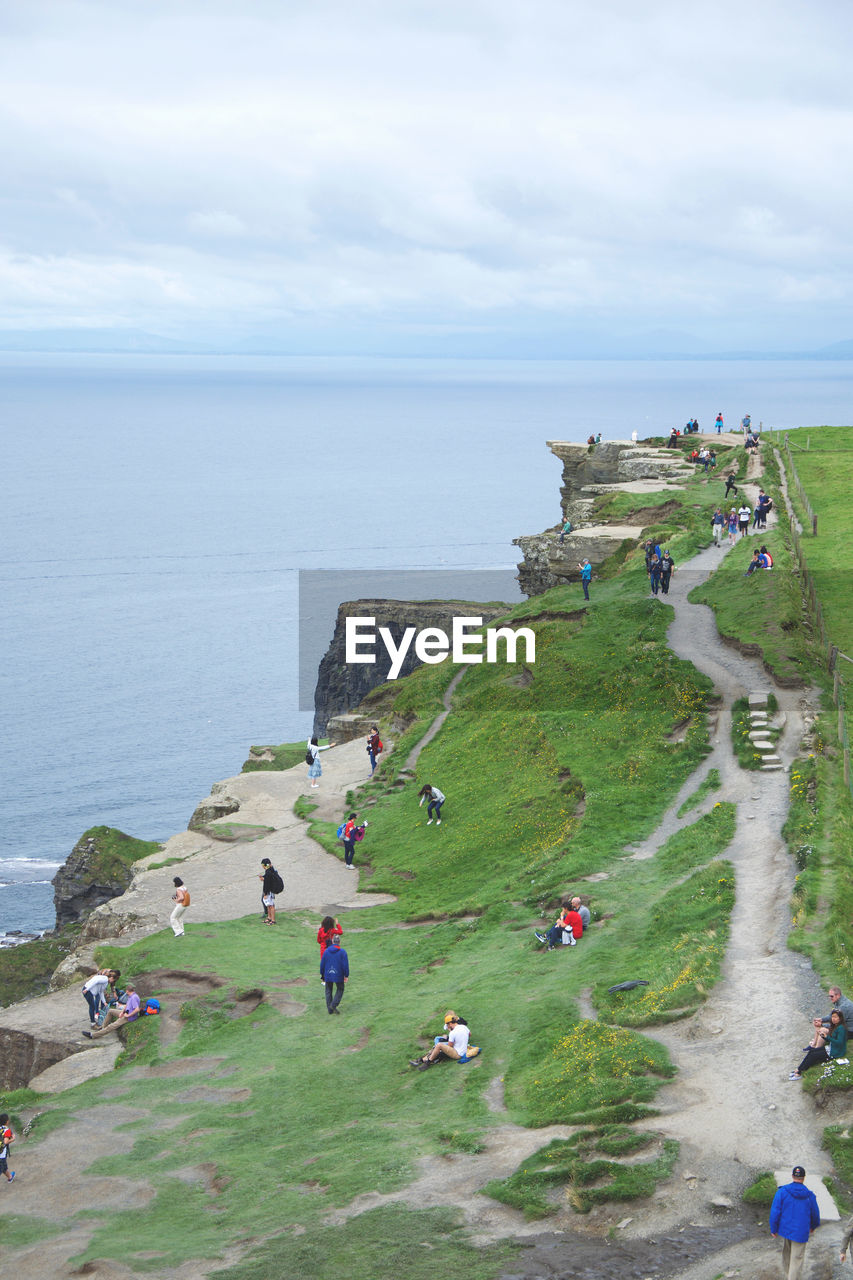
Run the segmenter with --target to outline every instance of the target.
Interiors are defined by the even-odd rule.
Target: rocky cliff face
[[[595,500],[598,495],[629,486],[638,490],[676,485],[681,477],[693,473],[680,451],[616,441],[590,446],[569,442],[549,441],[548,446],[563,465],[560,499],[563,520],[570,519],[574,528],[561,545],[559,539],[560,525],[539,534],[521,536],[513,540],[525,557],[519,565],[518,581],[527,596],[539,594],[566,581],[580,579],[579,564],[585,557],[594,565],[602,563],[628,539],[639,539],[643,526],[596,524],[594,514]]]
[[[123,893],[131,883],[132,868],[110,853],[96,837],[84,835],[74,847],[66,862],[57,872],[53,880],[57,930],[85,918],[100,905]]]
[[[450,635],[453,617],[466,616],[482,617],[485,625],[506,614],[510,606],[505,604],[493,605],[471,602],[433,600],[412,602],[383,599],[368,599],[341,603],[338,609],[335,630],[329,648],[320,663],[315,694],[314,734],[323,734],[331,717],[345,715],[355,709],[369,692],[386,681],[391,663],[383,645],[376,645],[376,662],[372,664],[345,664],[345,626],[347,617],[374,617],[377,628],[383,626],[390,630],[395,645],[399,645],[406,628],[414,626],[417,630],[432,626],[439,627]],[[411,645],[401,669],[400,677],[410,674],[420,664]]]

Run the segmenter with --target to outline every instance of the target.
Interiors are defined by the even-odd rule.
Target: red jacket
[[[577,940],[581,938],[583,933],[583,924],[582,919],[579,913],[571,909],[564,912],[562,918],[562,922],[564,929],[571,929],[574,938]]]
[[[318,928],[317,941],[321,949],[321,958],[333,936],[342,934],[342,928],[337,925],[327,932],[323,930],[322,925]]]

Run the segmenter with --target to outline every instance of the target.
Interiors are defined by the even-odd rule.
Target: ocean
[[[606,440],[664,432],[694,416],[709,430],[719,409],[732,427],[749,411],[755,424],[779,428],[851,421],[851,362],[548,362],[0,355],[0,410],[8,486],[3,507],[0,693],[3,709],[0,875],[0,933],[53,926],[51,878],[85,828],[106,823],[145,839],[164,839],[183,827],[212,782],[238,772],[252,744],[300,739],[310,731],[312,717],[298,697],[298,571],[318,569],[457,573],[504,570],[509,591],[517,553],[510,539],[554,525],[559,517],[560,466],[544,446],[547,439],[581,440],[600,430]]]

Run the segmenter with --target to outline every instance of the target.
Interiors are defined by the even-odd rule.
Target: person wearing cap
[[[262,880],[262,901],[265,909],[266,917],[265,923],[272,925],[276,924],[275,915],[275,904],[276,894],[283,891],[283,883],[281,877],[268,858],[264,858],[260,861],[264,871],[257,877]]]
[[[820,1213],[817,1200],[813,1192],[804,1185],[806,1175],[803,1167],[798,1165],[792,1169],[792,1182],[777,1188],[771,1207],[769,1222],[771,1234],[783,1238],[782,1267],[786,1280],[800,1280],[803,1270],[805,1250],[812,1231],[820,1226]]]
[[[325,984],[325,994],[327,1010],[330,1015],[340,1013],[339,1007],[349,975],[348,953],[340,946],[340,936],[333,934],[321,958],[320,971],[321,977]]]
[[[451,1059],[461,1062],[467,1062],[467,1050],[470,1037],[470,1031],[464,1019],[454,1013],[448,1013],[445,1025],[448,1030],[447,1041],[439,1039],[429,1054],[419,1059],[410,1059],[410,1065],[418,1067],[422,1071],[430,1067],[444,1055]]]

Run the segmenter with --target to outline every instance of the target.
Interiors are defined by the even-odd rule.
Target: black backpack
[[[281,894],[284,890],[284,883],[282,878],[275,868],[269,868],[270,876],[271,892],[275,894]]]
[[[313,764],[315,758],[313,753],[310,747],[306,750],[305,763],[309,766]]]

